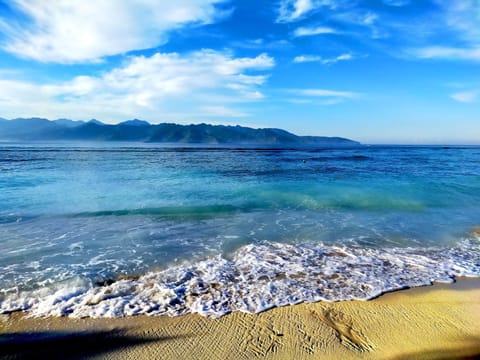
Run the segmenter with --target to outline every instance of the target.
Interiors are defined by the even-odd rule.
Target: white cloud
[[[293,33],[294,37],[336,33],[345,36],[360,38],[362,42],[368,37],[375,40],[380,39],[393,38],[396,46],[392,47],[385,43],[379,43],[386,51],[395,56],[404,55],[406,51],[397,49],[420,48],[426,48],[433,45],[438,46],[463,48],[464,52],[462,58],[473,57],[468,54],[480,46],[480,0],[428,0],[428,6],[417,12],[413,12],[408,16],[408,20],[398,13],[398,8],[405,7],[411,7],[416,2],[409,0],[383,0],[376,5],[369,1],[326,0],[322,1],[308,0],[280,0],[278,22],[292,22],[310,19],[321,23],[325,26],[312,27],[303,23]]]
[[[480,47],[466,48],[452,47],[434,46],[410,50],[410,52],[417,57],[427,59],[432,59],[439,58],[437,59],[457,60],[461,60],[480,61]]]
[[[281,0],[280,5],[278,11],[278,15],[277,22],[290,22],[297,21],[301,19],[308,14],[322,7],[326,7],[332,9],[336,7],[335,0]]]
[[[295,30],[293,34],[296,37],[311,36],[315,35],[328,34],[336,34],[339,32],[338,31],[330,27],[319,26],[317,27],[300,27]]]
[[[345,54],[340,55],[333,59],[336,61],[342,61],[349,60],[353,59],[353,56],[350,54],[347,53]]]
[[[451,95],[450,96],[453,100],[464,103],[472,103],[476,101],[479,95],[479,91],[461,91],[463,92],[458,92]]]
[[[313,4],[311,0],[287,0],[281,2],[279,10],[279,15],[277,21],[280,22],[288,22],[293,21],[300,18],[305,14],[313,9]]]
[[[226,0],[184,0],[168,1],[146,0],[97,0],[94,5],[91,1],[77,0],[62,1],[28,0],[12,0],[12,5],[30,20],[26,23],[12,23],[13,19],[0,19],[0,31],[6,35],[6,41],[3,45],[3,49],[18,56],[44,62],[70,63],[96,61],[105,56],[120,54],[130,51],[155,47],[167,41],[169,31],[191,24],[208,24],[229,13],[215,7]]]
[[[295,63],[318,62],[326,65],[336,63],[342,61],[352,60],[353,56],[350,54],[346,53],[333,58],[324,58],[320,56],[316,55],[304,55],[296,56],[293,61]]]
[[[342,91],[323,89],[291,89],[287,90],[287,92],[296,96],[293,98],[287,99],[288,102],[298,104],[306,104],[331,105],[338,104],[344,102],[348,100],[352,100],[360,98],[362,94],[356,92],[346,91]]]
[[[323,58],[321,56],[315,55],[299,55],[301,56],[296,56],[293,60],[294,63],[298,63],[315,62],[323,62]]]
[[[263,99],[260,89],[269,76],[259,73],[272,68],[275,64],[274,59],[266,54],[261,54],[255,57],[235,58],[232,53],[209,50],[202,50],[185,55],[174,53],[156,53],[150,57],[140,56],[131,57],[124,65],[98,76],[78,76],[66,82],[39,85],[34,83],[0,79],[0,106],[4,115],[10,117],[38,115],[50,118],[69,117],[85,119],[93,117],[108,121],[113,121],[128,117],[141,117],[154,121],[167,118],[173,121],[190,121],[209,114],[213,116],[248,116],[239,106]]]
[[[341,91],[321,89],[297,89],[293,91],[300,95],[316,97],[332,97],[337,98],[350,99],[355,98],[360,96],[360,94],[358,93],[347,91]]]

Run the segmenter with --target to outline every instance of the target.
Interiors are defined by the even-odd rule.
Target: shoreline
[[[27,318],[20,312],[0,316],[0,358],[36,357],[41,358],[151,358],[174,359],[250,359],[254,358],[287,359],[338,359],[390,359],[419,358],[423,359],[472,358],[480,357],[480,278],[460,278],[453,284],[439,284],[390,292],[368,301],[355,301],[307,303],[271,309],[258,314],[236,312],[214,319],[192,314],[174,317],[141,315],[121,318],[82,319],[60,318]]]

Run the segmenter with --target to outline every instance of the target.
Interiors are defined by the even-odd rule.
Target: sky
[[[146,120],[152,123],[173,122],[181,124],[202,123],[282,128],[300,135],[343,136],[367,143],[438,144],[480,144],[480,0],[147,0],[56,0],[0,0],[0,118],[30,117],[65,118],[77,120],[98,119],[106,123],[116,123],[134,118]]]

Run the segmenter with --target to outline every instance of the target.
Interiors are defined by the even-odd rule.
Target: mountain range
[[[288,145],[341,146],[359,146],[359,143],[345,138],[316,136],[298,136],[284,130],[273,128],[254,129],[246,127],[202,124],[182,125],[171,123],[163,123],[154,125],[142,120],[136,119],[125,121],[115,125],[105,124],[95,119],[88,121],[76,121],[68,119],[51,120],[40,118],[20,118],[9,120],[0,118],[0,140],[17,141],[64,141],[68,140],[87,141],[126,141],[172,143],[215,144]]]

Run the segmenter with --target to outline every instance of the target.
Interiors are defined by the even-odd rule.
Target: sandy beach
[[[207,318],[197,315],[174,317],[159,316],[155,317],[141,316],[111,319],[80,319],[58,318],[28,319],[21,313],[2,315],[0,323],[0,357],[5,358],[44,358],[187,359],[416,359],[473,359],[480,356],[480,279],[462,279],[453,284],[437,284],[433,286],[405,290],[387,294],[370,301],[301,304],[274,309],[258,314],[233,313],[218,319]]]

